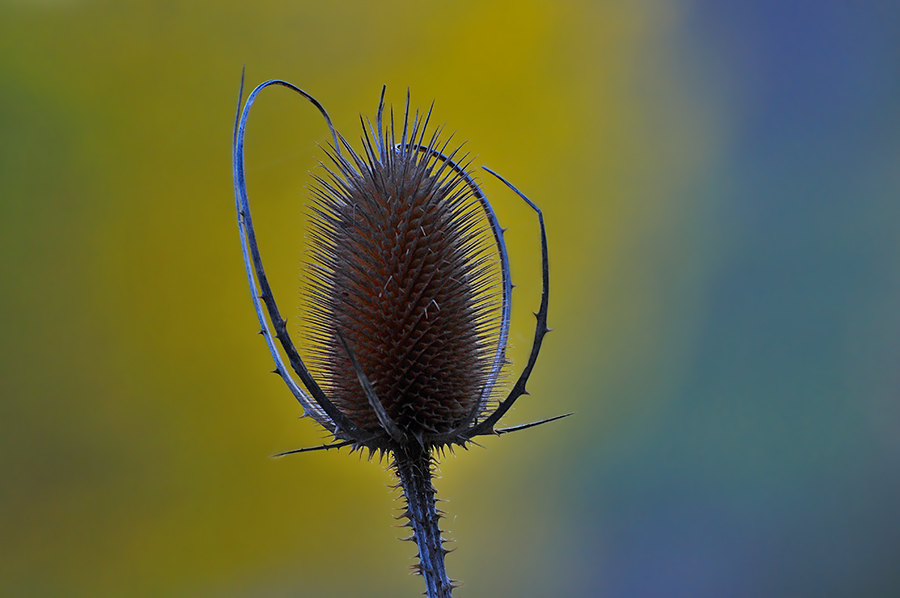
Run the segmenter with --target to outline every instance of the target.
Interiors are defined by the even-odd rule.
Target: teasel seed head
[[[342,138],[343,153],[329,152],[331,163],[315,180],[311,218],[308,308],[306,338],[311,340],[312,363],[324,391],[362,434],[377,435],[383,427],[359,380],[359,371],[366,375],[388,418],[410,439],[449,433],[483,408],[482,390],[493,382],[500,310],[500,266],[485,215],[465,170],[454,167],[438,153],[439,130],[424,144],[428,117],[409,123],[407,110],[400,139],[396,138],[393,122],[387,131],[363,137],[364,157],[356,153]]]
[[[564,416],[498,430],[494,427],[523,393],[548,329],[549,263],[543,215],[536,205],[499,175],[484,167],[535,210],[540,224],[543,286],[531,354],[507,396],[491,410],[492,394],[505,361],[511,286],[503,233],[488,201],[456,152],[445,153],[448,141],[439,146],[440,130],[424,142],[430,115],[409,121],[409,93],[399,139],[393,125],[382,127],[384,88],[374,127],[364,121],[363,156],[358,155],[335,130],[325,108],[309,94],[286,81],[272,80],[256,86],[243,106],[241,93],[232,144],[236,203],[245,267],[259,324],[278,374],[309,415],[334,435],[335,443],[281,454],[349,447],[389,456],[406,500],[405,512],[419,550],[417,570],[424,576],[428,598],[450,598],[455,583],[446,575],[444,546],[432,478],[436,455],[456,444],[464,446],[477,436],[523,430]],[[287,87],[311,102],[323,116],[332,135],[331,164],[313,188],[309,303],[305,320],[316,377],[311,374],[290,337],[265,274],[252,222],[244,172],[244,133],[251,106],[261,90],[273,85]],[[277,338],[303,388],[293,380],[274,342]]]

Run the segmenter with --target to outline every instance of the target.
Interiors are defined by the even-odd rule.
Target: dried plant
[[[427,597],[450,597],[453,585],[444,568],[445,554],[432,480],[436,452],[470,444],[478,436],[521,430],[565,416],[508,428],[494,427],[523,393],[547,331],[549,280],[547,240],[541,210],[510,183],[485,167],[536,211],[540,225],[543,287],[532,350],[525,366],[508,395],[501,400],[494,396],[505,358],[510,316],[511,281],[503,234],[489,202],[473,178],[459,148],[447,152],[449,140],[441,141],[439,128],[426,137],[431,110],[410,120],[409,93],[398,138],[392,110],[389,124],[383,122],[384,88],[374,124],[363,120],[363,155],[357,154],[333,126],[329,115],[317,100],[291,83],[273,79],[256,86],[243,105],[240,94],[233,140],[233,167],[237,211],[246,271],[261,330],[280,375],[307,414],[334,436],[331,444],[281,453],[287,454],[343,447],[389,456],[406,500],[405,517],[419,550],[418,572],[425,578]],[[243,141],[248,115],[259,92],[272,85],[284,86],[309,100],[322,114],[333,138],[323,176],[314,176],[309,297],[306,328],[316,380],[294,346],[267,281],[253,227],[244,177]],[[294,381],[276,347],[277,338],[301,384]]]

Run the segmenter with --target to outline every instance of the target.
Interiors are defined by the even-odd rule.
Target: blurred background
[[[449,575],[464,582],[457,596],[690,597],[889,597],[900,595],[900,7],[886,2],[664,2],[642,1],[277,2],[1,0],[0,10],[0,590],[3,596],[416,596],[423,582],[406,571],[416,550],[393,519],[400,505],[385,465],[344,451],[270,459],[269,455],[324,440],[275,375],[255,322],[241,263],[230,171],[231,131],[242,64],[250,87],[269,78],[286,78],[319,98],[349,140],[359,139],[359,115],[373,116],[382,84],[397,109],[410,88],[414,108],[436,103],[434,120],[543,207],[550,241],[552,286],[549,334],[529,390],[504,421],[511,425],[574,410],[575,417],[498,439],[443,459],[437,485],[456,550],[447,559]],[[328,132],[312,107],[281,88],[264,92],[250,120],[247,141],[248,182],[264,256],[283,314],[297,314],[307,184]],[[511,355],[519,367],[528,353],[539,296],[539,246],[534,215],[515,197],[482,176],[509,241],[515,289]]]

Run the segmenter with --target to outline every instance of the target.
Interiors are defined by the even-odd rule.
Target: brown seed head
[[[392,143],[364,138],[365,160],[344,143],[344,155],[330,154],[334,166],[313,186],[310,280],[306,337],[311,340],[312,362],[324,389],[337,407],[362,431],[381,432],[378,418],[366,397],[350,359],[335,333],[338,329],[373,387],[388,416],[406,433],[418,436],[448,432],[465,422],[474,411],[483,411],[482,390],[491,378],[498,337],[499,303],[499,267],[494,244],[466,173],[453,168],[435,151],[439,130],[426,145],[421,144],[427,122],[419,122],[418,115],[409,130],[405,121],[400,141],[394,140],[393,125],[388,132]]]

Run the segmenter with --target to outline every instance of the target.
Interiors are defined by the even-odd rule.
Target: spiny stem
[[[414,444],[395,451],[393,466],[399,478],[407,504],[405,515],[408,519],[413,531],[413,535],[419,551],[419,571],[425,580],[427,598],[451,598],[452,585],[446,574],[444,563],[444,556],[448,551],[444,548],[439,527],[439,517],[435,504],[435,492],[432,482],[432,456],[430,450]]]

